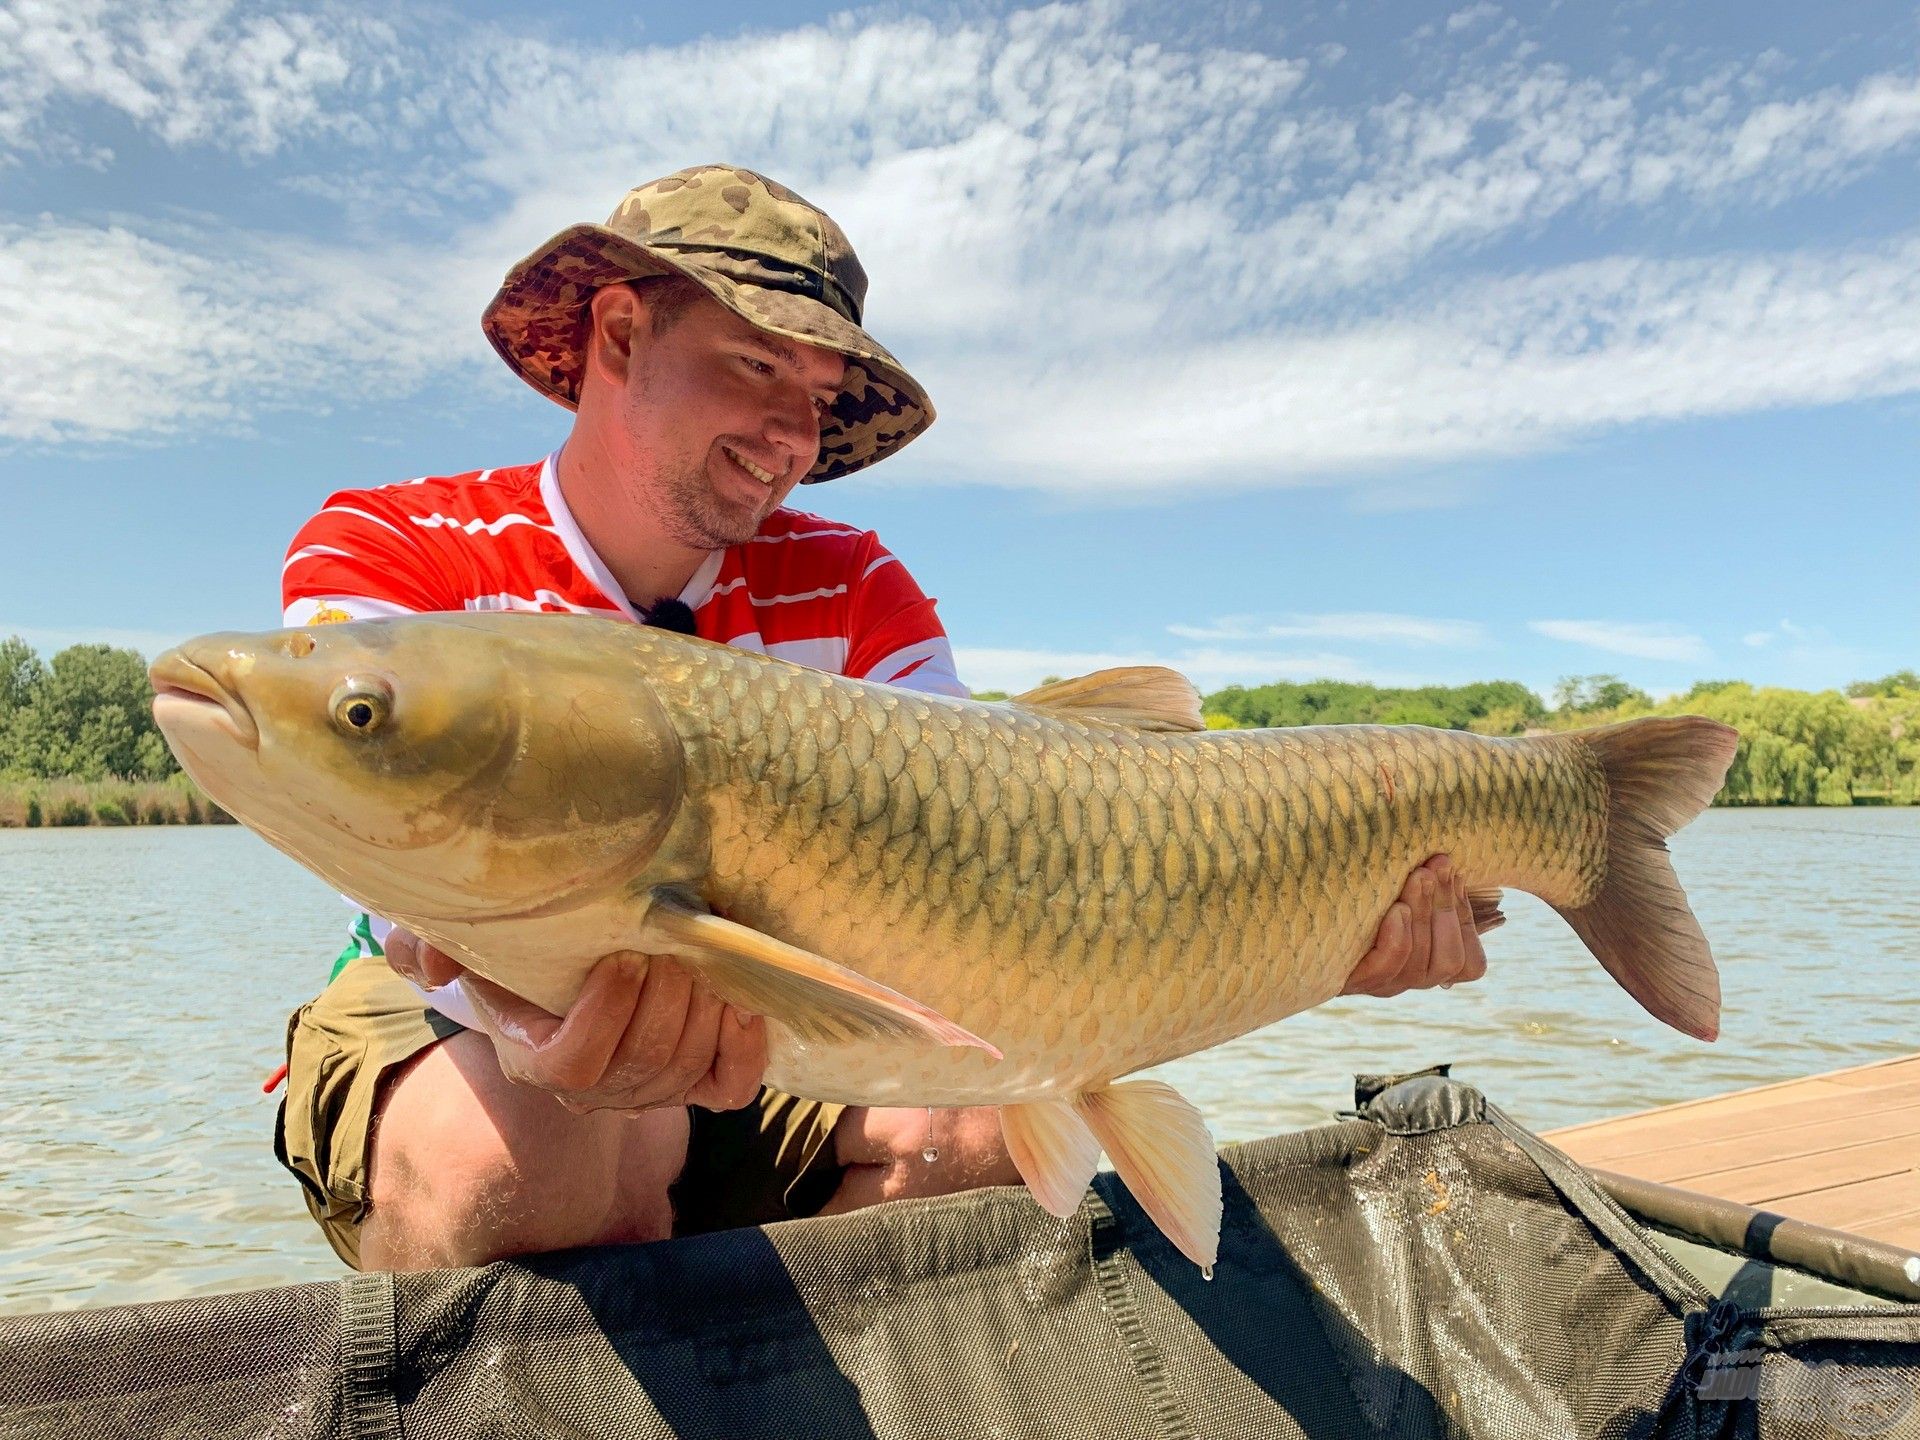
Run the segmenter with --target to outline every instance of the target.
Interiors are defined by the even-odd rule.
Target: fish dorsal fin
[[[1075,1213],[1098,1167],[1101,1146],[1084,1121],[1067,1102],[1044,1100],[1000,1107],[1000,1120],[1009,1155],[1037,1201],[1056,1217],[1065,1218]]]
[[[1074,1104],[1132,1194],[1165,1235],[1183,1254],[1210,1273],[1218,1254],[1223,1211],[1223,1193],[1216,1150],[1203,1118],[1189,1102],[1164,1082],[1137,1079],[1086,1092]]]
[[[647,914],[639,948],[685,959],[722,999],[785,1025],[802,1039],[838,1042],[906,1038],[941,1046],[980,1048],[1000,1060],[1001,1050],[917,1001],[818,955],[694,907],[672,895],[657,895]]]
[[[1130,666],[1100,670],[1084,676],[1049,683],[1014,697],[1011,703],[1068,713],[1076,718],[1097,720],[1147,731],[1200,731],[1205,729],[1198,692],[1187,678],[1168,668],[1156,666]]]

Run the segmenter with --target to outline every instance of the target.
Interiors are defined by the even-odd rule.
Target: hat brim
[[[922,386],[866,331],[823,302],[805,294],[744,282],[657,247],[646,246],[601,225],[581,224],[561,232],[512,268],[482,317],[482,328],[500,356],[534,388],[570,409],[578,407],[591,294],[604,285],[650,276],[679,274],[691,280],[741,318],[769,333],[839,353],[848,361],[841,388],[822,427],[820,455],[805,484],[834,479],[872,464],[902,448],[931,424],[936,414]]]

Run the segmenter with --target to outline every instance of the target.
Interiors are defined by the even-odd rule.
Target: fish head
[[[554,628],[524,616],[408,616],[256,634],[226,633],[199,637],[164,654],[151,666],[156,721],[188,774],[224,809],[375,913],[403,922],[500,918],[565,908],[637,877],[666,834],[681,803],[684,764],[677,734],[641,674],[556,616]]]

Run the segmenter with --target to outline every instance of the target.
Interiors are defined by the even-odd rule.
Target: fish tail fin
[[[1732,728],[1701,716],[1638,718],[1565,738],[1585,745],[1604,770],[1608,796],[1605,868],[1600,890],[1582,907],[1555,907],[1609,973],[1653,1016],[1696,1038],[1713,1041],[1719,1032],[1720,987],[1710,948],[1672,868],[1665,840],[1711,804],[1733,759],[1739,735]]]

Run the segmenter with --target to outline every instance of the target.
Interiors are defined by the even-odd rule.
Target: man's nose
[[[806,390],[796,387],[783,387],[780,398],[770,411],[765,428],[765,435],[769,441],[790,450],[802,463],[803,470],[811,467],[818,454],[820,439],[820,421],[811,396]]]

